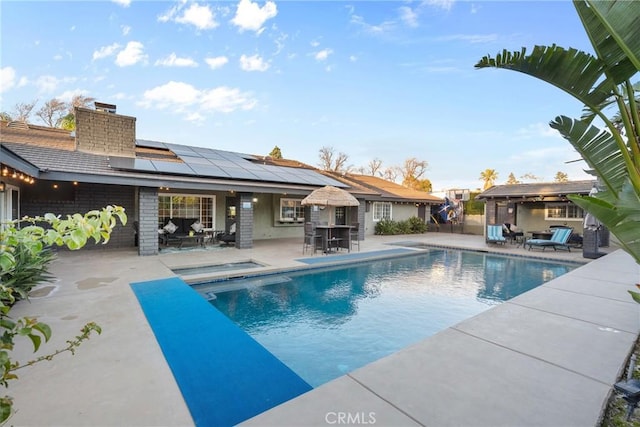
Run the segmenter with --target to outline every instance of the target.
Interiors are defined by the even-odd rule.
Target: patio
[[[617,251],[569,274],[413,346],[281,405],[245,423],[251,425],[325,425],[330,412],[375,412],[378,425],[460,424],[473,425],[594,425],[638,335],[638,308],[625,291],[639,278],[640,268],[623,252]],[[42,288],[41,296],[17,305],[11,314],[36,316],[53,328],[53,338],[41,354],[61,347],[89,320],[100,324],[104,332],[83,344],[74,356],[67,354],[18,372],[20,379],[12,383],[7,393],[13,396],[18,413],[9,421],[16,425],[193,425],[193,420],[129,283],[172,277],[172,268],[253,261],[264,266],[251,269],[251,273],[310,267],[302,262],[301,239],[256,241],[253,249],[237,250],[233,248],[211,251],[187,250],[140,258],[134,250],[104,250],[61,253],[52,270],[58,281]],[[374,253],[395,248],[404,241],[587,263],[580,252],[529,252],[513,245],[487,246],[482,236],[441,233],[429,233],[417,236],[373,236],[361,242],[361,253]],[[226,277],[247,274],[246,269],[209,273],[207,277]],[[15,350],[23,362],[34,357],[27,345]]]

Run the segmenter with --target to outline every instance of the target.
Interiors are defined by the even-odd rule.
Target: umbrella
[[[321,188],[320,188],[313,191],[301,201],[301,205],[312,205],[333,207],[338,206],[359,206],[359,202],[355,197],[345,190],[332,186],[326,186]]]
[[[601,227],[601,223],[595,216],[588,212],[584,216],[584,228],[591,230],[597,230]],[[598,192],[597,186],[594,184],[589,194],[590,197],[594,197]]]
[[[305,206],[308,205],[312,205],[328,207],[345,206],[359,206],[359,202],[355,197],[345,190],[332,186],[326,186],[321,188],[320,188],[313,191],[301,201],[301,205]],[[329,218],[332,223],[333,212],[331,210],[330,212]]]

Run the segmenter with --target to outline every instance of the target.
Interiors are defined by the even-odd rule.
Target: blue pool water
[[[382,260],[345,267],[319,270],[240,281],[233,284],[238,290],[212,293],[215,287],[204,285],[198,291],[211,298],[210,302],[310,384],[315,387],[412,344],[572,270],[575,265],[465,251],[432,249],[418,255]]]

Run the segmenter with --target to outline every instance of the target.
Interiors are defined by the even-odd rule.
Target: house
[[[335,222],[360,223],[362,239],[371,207],[376,201],[384,202],[384,192],[335,177],[298,162],[213,149],[138,139],[136,135],[136,118],[117,114],[115,106],[100,109],[96,102],[96,109],[76,108],[76,130],[71,132],[23,123],[0,121],[0,222],[50,212],[62,215],[85,212],[111,204],[123,206],[129,218],[128,226],[115,228],[109,247],[137,247],[140,255],[158,254],[159,249],[158,232],[169,218],[197,218],[211,233],[229,231],[233,224],[236,231],[235,247],[239,249],[251,248],[254,240],[302,236],[304,221],[317,220],[328,213],[315,208],[301,206],[300,201],[313,190],[328,184],[350,191],[360,202],[360,206],[335,210]],[[409,203],[410,198],[400,198],[394,203]]]
[[[588,195],[596,183],[595,179],[576,181],[545,183],[531,183],[493,186],[476,196],[476,200],[485,201],[485,220],[487,225],[508,223],[517,225],[518,229],[528,232],[539,230],[546,230],[554,226],[565,226],[572,227],[576,233],[581,234],[583,226],[584,216],[583,210],[568,199],[568,195]]]
[[[418,217],[429,223],[431,215],[432,207],[441,205],[444,200],[427,192],[415,190],[381,178],[368,175],[348,173],[342,174],[329,172],[328,175],[348,185],[353,189],[358,189],[360,194],[365,195],[366,202],[364,223],[366,224],[365,235],[370,235],[374,234],[376,223],[384,218],[397,221],[407,220],[412,217]]]

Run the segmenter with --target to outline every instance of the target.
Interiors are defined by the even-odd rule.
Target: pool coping
[[[276,425],[294,419],[299,426],[329,424],[335,414],[345,414],[354,418],[370,415],[379,424],[426,425],[597,425],[615,383],[625,367],[619,360],[619,353],[629,354],[638,336],[638,307],[627,294],[639,276],[640,268],[618,269],[614,265],[626,265],[631,259],[626,253],[619,251],[580,267],[535,289],[458,324],[419,343],[324,385],[241,424],[245,426],[263,426]],[[517,328],[519,323],[533,325],[530,330]],[[509,319],[509,324],[496,323],[496,319]],[[500,325],[501,330],[492,330],[491,325]]]

